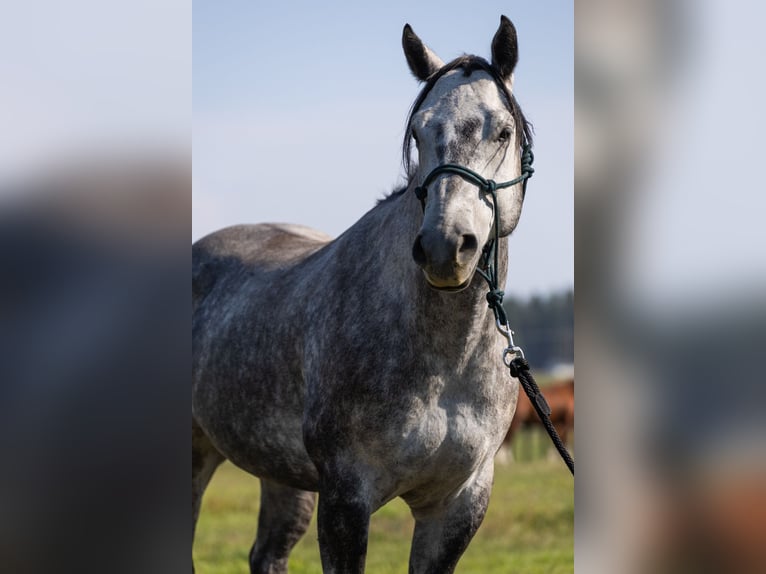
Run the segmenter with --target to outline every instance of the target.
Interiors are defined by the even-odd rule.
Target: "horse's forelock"
[[[407,117],[402,152],[403,163],[408,181],[415,175],[411,159],[411,147],[412,143],[411,124],[413,116],[420,108],[426,98],[437,82],[448,73],[457,69],[462,69],[465,76],[470,76],[475,70],[482,70],[490,74],[499,88],[507,106],[512,115],[516,129],[516,145],[520,148],[526,145],[532,146],[532,125],[525,117],[518,103],[503,80],[498,70],[483,58],[471,55],[463,55],[451,61],[429,77],[414,102]]]

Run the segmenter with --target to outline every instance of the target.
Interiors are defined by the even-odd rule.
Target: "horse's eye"
[[[502,130],[498,136],[498,140],[499,142],[503,142],[508,141],[511,135],[511,130],[508,126]]]
[[[414,130],[411,130],[411,136],[416,144],[418,144],[418,139],[417,135]]]

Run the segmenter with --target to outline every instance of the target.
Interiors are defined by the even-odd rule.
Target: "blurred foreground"
[[[764,85],[760,75],[763,35],[759,16],[744,2],[655,2],[583,0],[576,3],[576,285],[575,328],[578,383],[577,571],[595,573],[723,572],[728,574],[766,572],[766,391],[762,350],[766,341],[766,239],[762,222],[766,201],[761,189],[762,139],[766,118],[760,111]]]
[[[188,158],[100,158],[39,174],[4,191],[0,223],[0,450],[4,462],[0,480],[0,555],[3,572],[172,572],[188,565],[172,551],[173,541],[187,540],[175,519],[188,505],[188,387],[189,331],[188,240],[190,202],[190,167]]]
[[[41,2],[5,3],[0,11],[0,127],[0,456],[0,571],[10,573],[188,573],[188,396],[190,304],[189,251],[191,200],[191,6],[178,0],[141,0],[101,2],[74,0],[65,3]]]

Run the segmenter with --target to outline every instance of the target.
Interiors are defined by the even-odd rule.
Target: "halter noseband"
[[[427,188],[441,173],[448,173],[459,176],[480,188],[483,192],[488,193],[492,196],[495,209],[495,218],[498,218],[496,207],[496,190],[510,187],[519,183],[523,182],[523,193],[526,193],[527,180],[533,175],[534,171],[532,165],[534,158],[530,145],[525,145],[522,150],[521,167],[521,175],[513,180],[498,183],[491,179],[487,179],[469,168],[456,164],[451,163],[439,165],[428,174],[422,184],[414,188],[415,195],[421,201],[421,205],[425,210],[425,200],[427,196]]]

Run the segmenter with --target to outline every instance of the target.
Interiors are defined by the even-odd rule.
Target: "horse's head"
[[[513,72],[518,58],[516,32],[510,20],[504,16],[492,42],[492,64],[475,56],[463,56],[445,65],[420,39],[407,24],[404,29],[402,43],[409,66],[415,76],[426,84],[412,108],[405,137],[404,161],[416,184],[427,184],[423,200],[424,217],[421,229],[414,241],[413,256],[431,286],[445,290],[460,290],[469,284],[479,262],[482,249],[493,233],[494,211],[492,197],[469,179],[447,171],[431,172],[440,165],[456,164],[498,183],[512,180],[520,175],[521,147],[529,141],[529,128],[512,94]],[[512,233],[518,221],[523,201],[523,186],[519,184],[497,191],[500,237]],[[409,168],[411,141],[417,146],[418,164],[416,171]]]

